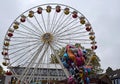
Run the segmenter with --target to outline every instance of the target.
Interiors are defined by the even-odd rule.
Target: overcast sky
[[[49,3],[58,3],[67,5],[72,7],[76,9],[86,16],[86,17],[90,22],[92,25],[94,32],[95,30],[97,45],[98,45],[98,49],[96,50],[97,54],[101,60],[101,66],[104,70],[108,67],[110,67],[114,69],[119,69],[120,67],[120,0],[1,0],[0,5],[0,50],[2,53],[2,48],[4,37],[10,25],[14,20],[16,18],[22,13],[28,9],[38,5]],[[0,53],[0,66],[3,60],[3,57]]]

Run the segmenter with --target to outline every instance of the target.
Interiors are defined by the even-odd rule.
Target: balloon
[[[87,68],[88,73],[90,73],[91,72],[91,68]]]
[[[73,53],[78,53],[78,48],[69,48],[71,49]]]
[[[72,75],[75,73],[74,69],[72,68],[69,69],[69,70]]]
[[[79,73],[79,70],[76,68],[74,68],[75,73]]]
[[[75,46],[73,45],[69,45],[69,48],[75,48]]]
[[[64,61],[62,62],[65,67],[65,68],[69,68],[69,66],[66,61]]]
[[[85,71],[85,76],[88,76],[88,72],[85,68],[84,73]]]
[[[68,44],[66,47],[66,49],[67,51],[70,47]]]
[[[88,72],[86,68],[84,71],[86,74]]]
[[[74,78],[71,76],[69,76],[68,80],[68,84],[75,84]]]
[[[82,65],[82,61],[81,57],[76,57],[76,64],[79,68],[80,65]]]
[[[84,66],[84,68],[90,68],[91,70],[92,66]]]
[[[67,60],[69,59],[69,57],[67,53],[64,53],[63,57]]]
[[[79,56],[83,56],[83,55],[82,51],[78,48],[78,54]]]
[[[75,77],[73,78],[77,78],[76,79],[80,76],[77,74],[72,75]]]
[[[64,58],[61,58],[62,63],[63,62],[66,61],[66,58],[62,57]]]
[[[63,56],[67,58],[68,58],[68,54],[66,53],[65,52]]]
[[[68,59],[67,62],[69,65],[69,66],[74,67],[72,65],[73,61],[70,59]]]
[[[84,55],[88,52],[86,50],[83,50],[83,55]]]
[[[87,71],[87,74],[90,74],[92,66],[84,66],[84,70]]]
[[[75,56],[71,50],[69,49],[68,48],[67,52],[69,56],[69,58],[73,61],[75,61]]]
[[[83,73],[80,73],[80,77],[82,78],[83,77]]]
[[[83,56],[86,61],[87,57],[86,54],[85,56],[84,54]]]
[[[87,76],[86,80],[86,84],[89,84],[90,82],[90,80]]]
[[[75,67],[75,66],[74,62],[71,62],[71,66],[74,67]]]
[[[73,45],[67,45],[64,53],[62,58],[61,59],[62,62],[64,66],[69,72],[71,75],[70,77],[69,75],[68,82],[67,84],[85,84],[83,83],[88,84],[90,83],[90,78],[89,80],[88,75],[91,71],[92,66],[91,68],[91,66],[85,66],[85,62],[87,58],[86,55],[87,51],[85,49],[81,49],[79,46],[77,47]],[[90,59],[96,58],[94,57]]]
[[[76,62],[76,66],[78,66],[78,67],[84,64],[85,62],[85,60],[83,56],[81,57],[76,57],[76,61],[74,62]]]
[[[81,78],[79,77],[77,79],[79,83],[81,80]]]

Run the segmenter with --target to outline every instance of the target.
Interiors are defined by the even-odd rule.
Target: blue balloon
[[[69,57],[67,53],[64,53],[63,57],[66,57],[64,58],[69,59]]]
[[[89,84],[90,82],[90,80],[87,76],[86,80],[86,84]]]
[[[91,72],[91,68],[87,68],[88,73],[90,73]]]
[[[64,61],[62,62],[65,67],[65,68],[69,68],[69,63],[68,65],[66,61]]]
[[[83,50],[83,55],[84,55],[88,52],[86,50]]]
[[[65,58],[62,57],[61,60],[63,63],[65,60]]]
[[[85,73],[89,72],[85,69],[85,71],[84,69]]]
[[[76,73],[75,72],[73,68],[70,68],[69,71],[72,75]]]

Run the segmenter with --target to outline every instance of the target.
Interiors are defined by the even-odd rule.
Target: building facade
[[[26,78],[25,79],[26,82],[31,76],[31,73],[34,71],[34,74],[32,76],[33,76],[31,80],[31,84],[47,84],[48,82],[52,82],[52,84],[59,84],[56,82],[61,81],[66,79],[66,76],[64,72],[61,68],[62,67],[60,67],[56,69],[53,64],[52,66],[51,64],[51,67],[47,68],[45,66],[42,68],[37,68],[34,70],[34,68],[30,68],[28,73],[27,74]],[[17,84],[13,82],[16,82],[17,80],[14,75],[9,76],[7,75],[6,74],[5,83],[5,84],[9,84],[7,83],[12,84]],[[13,71],[18,75],[16,76],[20,76],[24,70],[26,68],[24,67],[13,67],[11,68],[15,70]]]
[[[120,84],[120,69],[114,70],[113,70],[109,67],[106,71],[106,72],[112,81],[112,84]]]

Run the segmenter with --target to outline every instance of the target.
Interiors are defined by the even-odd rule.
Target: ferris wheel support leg
[[[29,70],[34,64],[35,61],[38,57],[44,45],[44,42],[43,45],[41,45],[37,51],[37,54],[36,52],[35,56],[28,65],[26,69],[24,71],[20,78],[21,81],[23,81]]]
[[[59,57],[56,53],[55,49],[50,45],[54,52],[56,57],[60,64],[64,72],[67,77],[67,79],[70,75],[68,71],[64,66]]]
[[[45,53],[48,49],[49,45],[47,45],[45,51],[44,49],[44,53],[42,55],[42,57],[41,57],[36,65],[34,71],[30,74],[32,75],[33,73],[38,67],[41,63],[45,54]],[[31,76],[31,79],[27,80],[30,82],[32,78],[34,78],[34,74],[33,77]]]

